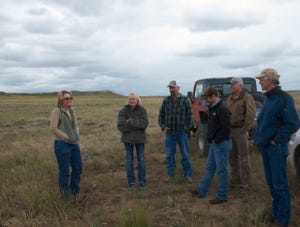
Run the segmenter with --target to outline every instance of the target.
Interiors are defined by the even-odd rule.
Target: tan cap
[[[279,81],[279,78],[280,76],[277,71],[271,68],[267,68],[262,71],[260,71],[262,72],[255,77],[258,79],[262,79],[260,78],[266,77],[272,80]]]

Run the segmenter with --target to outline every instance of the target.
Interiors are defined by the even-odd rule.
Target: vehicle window
[[[195,97],[196,99],[201,97],[201,96],[203,92],[203,84],[197,84],[195,90]]]
[[[219,84],[215,84],[211,85],[214,87],[218,90],[220,97],[224,99],[228,97],[230,94],[231,96],[231,91],[230,84],[225,84],[221,83]]]
[[[252,90],[252,84],[244,84],[243,86],[244,90],[248,91],[246,92],[251,92]]]
[[[218,91],[220,96],[223,96],[223,85],[221,84],[214,84],[213,87],[215,87]]]
[[[198,97],[199,99],[202,94],[205,87],[209,85],[215,87],[218,91],[220,95],[221,98],[222,96],[222,99],[226,99],[232,93],[231,91],[230,84],[224,83],[218,83],[208,84],[204,87],[202,83],[201,84],[197,84],[195,90],[195,96],[196,100]],[[252,91],[252,84],[250,83],[245,83],[243,86],[244,90],[251,93]]]
[[[231,95],[232,92],[231,91],[230,84],[224,84],[223,87],[223,96],[226,97],[230,95]]]

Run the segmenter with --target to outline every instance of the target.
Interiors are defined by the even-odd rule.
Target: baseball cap
[[[276,70],[271,68],[267,68],[262,71],[261,72],[261,73],[256,76],[254,76],[258,79],[260,79],[266,77],[272,80],[279,81],[279,78],[280,76]]]
[[[243,80],[241,79],[243,78],[235,77],[231,79],[228,83],[232,85],[237,84],[239,84],[243,85]]]
[[[175,80],[171,80],[173,81],[170,81],[167,87],[174,87],[178,86]]]

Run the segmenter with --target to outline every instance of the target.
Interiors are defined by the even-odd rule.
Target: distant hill
[[[77,96],[78,95],[96,95],[102,97],[121,97],[123,96],[116,93],[109,91],[71,91],[72,93],[73,94]]]
[[[71,91],[72,93],[73,94],[77,96],[78,95],[96,95],[102,97],[121,97],[123,96],[116,93],[109,91]],[[44,96],[55,95],[58,93],[56,92],[35,93],[8,93],[1,91],[0,92],[0,96],[9,95],[35,95]]]

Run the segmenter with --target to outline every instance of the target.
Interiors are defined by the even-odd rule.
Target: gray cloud
[[[34,15],[42,15],[46,13],[47,11],[47,9],[43,7],[39,8],[33,8],[28,10],[28,13]]]
[[[225,56],[229,54],[230,52],[230,50],[225,47],[227,46],[206,46],[199,48],[195,48],[195,49],[190,51],[185,55],[191,56],[205,58],[216,57],[221,56]]]
[[[23,1],[12,0],[0,2],[0,91],[13,92],[31,92],[56,91],[61,89],[78,90],[109,90],[126,95],[133,90],[141,95],[167,95],[166,83],[175,78],[181,85],[181,90],[184,94],[192,88],[194,81],[203,77],[236,75],[254,75],[265,67],[273,67],[287,75],[288,79],[282,81],[284,88],[293,76],[299,74],[300,33],[295,22],[299,20],[298,11],[300,4],[296,1],[271,1],[267,0],[246,2],[242,4],[229,0],[225,6],[221,0],[210,2],[202,0],[179,1],[139,0],[117,0],[107,1],[91,0],[83,1],[53,0],[39,1],[33,0]],[[287,87],[296,87],[295,82]]]
[[[80,16],[98,16],[108,11],[111,11],[118,1],[114,0],[109,1],[101,0],[84,0],[86,1],[78,0],[71,0],[73,1],[65,0],[47,0],[47,3],[51,5],[63,6],[67,9],[71,10],[75,13]]]
[[[198,31],[202,31],[206,32],[209,31],[228,30],[236,28],[245,28],[251,26],[255,26],[264,22],[261,16],[257,14],[245,13],[234,12],[230,12],[215,10],[211,10],[204,12],[187,12],[184,19],[186,25],[190,30],[194,32]]]

